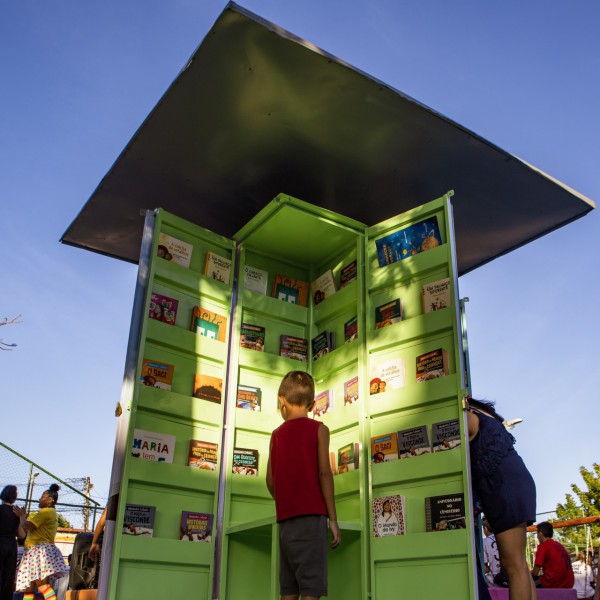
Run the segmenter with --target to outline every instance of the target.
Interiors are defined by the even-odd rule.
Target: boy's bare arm
[[[335,548],[341,543],[341,533],[337,521],[337,516],[335,504],[333,476],[331,470],[329,458],[329,430],[324,424],[320,424],[318,431],[318,458],[319,480],[321,489],[325,502],[329,519],[329,526],[333,536],[331,547]]]

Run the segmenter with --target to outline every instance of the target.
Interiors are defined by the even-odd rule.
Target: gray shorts
[[[281,595],[326,596],[328,591],[327,568],[328,540],[327,517],[319,515],[308,515],[291,518],[279,523],[280,557],[280,589]]]

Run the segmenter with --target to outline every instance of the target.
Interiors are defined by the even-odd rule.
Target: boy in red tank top
[[[321,422],[308,418],[308,414],[314,403],[315,388],[313,378],[304,371],[292,371],[283,378],[278,393],[284,423],[272,433],[267,471],[267,486],[275,501],[277,520],[279,524],[280,558],[280,582],[281,600],[298,600],[301,594],[303,600],[314,600],[327,595],[327,556],[328,546],[327,519],[333,538],[330,545],[333,549],[341,543],[341,536],[336,514],[333,479],[329,459],[329,429]]]

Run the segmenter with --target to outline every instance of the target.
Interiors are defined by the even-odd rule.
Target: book
[[[258,450],[254,449],[234,448],[233,453],[233,460],[232,473],[241,475],[252,476],[258,476],[258,472],[259,454]]]
[[[212,540],[213,524],[213,515],[205,513],[186,511],[182,511],[181,515],[180,540],[198,542],[203,542],[210,543]]]
[[[249,290],[263,295],[267,294],[268,272],[267,271],[247,265],[244,268],[244,289]]]
[[[353,341],[358,338],[358,328],[357,315],[352,318],[344,323],[344,343],[349,343]]]
[[[131,455],[136,458],[159,462],[172,463],[173,461],[176,440],[175,436],[148,431],[140,429],[134,429],[131,451]]]
[[[432,437],[433,453],[450,450],[460,446],[461,444],[461,438],[459,421],[458,418],[432,424]]]
[[[188,466],[205,470],[214,471],[216,470],[218,458],[218,444],[204,441],[191,439],[189,443],[188,462]]]
[[[311,287],[314,305],[317,305],[328,297],[332,295],[336,292],[335,280],[332,271],[328,270],[312,282]]]
[[[403,359],[399,358],[386,362],[373,365],[370,370],[370,395],[386,392],[391,389],[398,389],[404,387],[405,383],[405,363]]]
[[[425,499],[425,506],[426,532],[466,529],[466,519],[464,499],[464,494],[460,493],[446,495],[427,497]]]
[[[359,443],[349,443],[338,449],[337,466],[336,470],[338,474],[358,469],[359,465]]]
[[[349,380],[344,382],[344,405],[351,404],[357,401],[359,397],[359,384],[358,375]]]
[[[306,307],[308,303],[308,296],[309,286],[306,282],[279,274],[276,274],[272,288],[272,296],[280,300]]]
[[[193,248],[192,244],[184,242],[165,233],[159,233],[157,252],[157,256],[165,260],[173,262],[185,268],[189,268]]]
[[[240,345],[241,347],[259,351],[264,351],[265,333],[265,328],[254,324],[242,323],[240,331]]]
[[[375,328],[377,329],[388,326],[401,321],[402,319],[401,299],[395,299],[375,308]]]
[[[174,326],[175,324],[179,301],[170,297],[155,293],[152,293],[148,315],[149,318],[163,322]]]
[[[371,461],[375,463],[387,462],[399,459],[397,434],[393,432],[374,437],[371,438]]]
[[[425,424],[421,426],[415,427],[403,430],[397,432],[399,455],[400,458],[409,458],[414,456],[418,456],[431,453],[431,447],[428,428]]]
[[[222,379],[217,377],[196,373],[194,377],[194,387],[193,396],[202,399],[217,403],[221,403],[222,397]]]
[[[440,280],[422,285],[422,300],[423,312],[427,313],[439,310],[447,307],[452,304],[451,293],[450,280],[448,277]]]
[[[308,340],[294,336],[282,335],[280,337],[280,356],[304,362],[307,362],[308,346]]]
[[[250,386],[238,385],[236,401],[236,407],[238,408],[256,411],[261,411],[261,403],[262,393],[261,388]]]
[[[206,251],[203,274],[211,278],[227,285],[229,285],[231,272],[232,261],[211,251]]]
[[[437,217],[434,216],[396,231],[384,236],[376,241],[376,248],[380,268],[417,254],[434,248],[442,244],[441,236],[438,225]]]
[[[355,259],[347,265],[342,268],[340,272],[340,289],[357,279],[357,260]]]
[[[312,349],[312,355],[314,362],[326,354],[330,352],[334,349],[334,336],[333,332],[323,331],[312,339],[311,343]]]
[[[146,536],[149,537],[153,536],[156,508],[155,506],[132,504],[127,503],[125,507],[122,535]]]
[[[227,333],[227,317],[214,312],[208,309],[203,308],[199,306],[194,306],[192,310],[191,325],[190,330],[200,335],[223,342],[225,342]]]
[[[142,363],[141,374],[141,381],[143,385],[165,390],[171,390],[174,371],[174,366],[170,364],[151,360],[144,358]]]
[[[406,513],[405,501],[405,497],[401,495],[392,495],[372,499],[373,536],[378,537],[404,535],[406,531],[405,517]]]
[[[440,348],[416,357],[416,378],[417,382],[422,382],[449,375],[447,350]]]
[[[332,396],[330,390],[326,390],[316,394],[312,410],[313,414],[313,417],[317,417],[322,416],[327,413],[331,412],[332,408]]]

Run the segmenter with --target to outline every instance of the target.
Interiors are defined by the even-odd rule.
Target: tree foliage
[[[557,520],[562,520],[588,516],[600,515],[600,467],[599,463],[593,463],[591,471],[582,466],[579,471],[588,490],[580,487],[576,484],[571,484],[572,494],[566,494],[565,503],[556,505]],[[579,548],[585,548],[587,530],[585,526],[564,528],[560,530],[560,536],[563,542],[575,545]],[[600,521],[591,525],[591,541],[596,543],[600,535]]]

